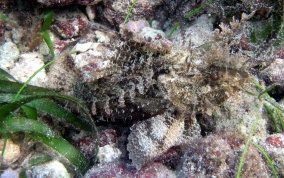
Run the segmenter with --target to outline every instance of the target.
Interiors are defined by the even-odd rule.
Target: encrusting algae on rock
[[[97,151],[94,136],[77,128],[72,128],[62,120],[54,123],[52,117],[42,119],[59,135],[65,138],[79,150],[93,166],[84,177],[102,177],[106,176],[127,177],[202,177],[210,176],[235,177],[245,143],[253,125],[258,121],[251,140],[263,147],[276,164],[277,169],[281,168],[283,152],[281,134],[272,134],[271,122],[266,116],[262,106],[266,99],[266,94],[261,95],[252,82],[264,80],[267,84],[277,83],[278,87],[282,85],[282,68],[281,47],[276,49],[267,43],[260,45],[252,41],[254,27],[275,18],[275,11],[270,8],[279,2],[264,1],[244,1],[160,1],[138,0],[127,23],[125,17],[134,1],[118,0],[109,1],[91,0],[35,0],[33,6],[40,10],[44,7],[55,7],[55,15],[51,27],[47,32],[51,38],[55,52],[56,61],[40,73],[32,84],[61,90],[63,93],[73,95],[86,102],[99,129],[100,144]],[[10,38],[1,40],[0,66],[12,73],[16,78],[24,82],[32,67],[45,64],[50,58],[48,48],[43,41],[29,40],[36,36],[29,32],[39,32],[41,20],[34,18],[32,13],[28,11],[24,13],[28,17],[17,30],[0,21],[0,37]],[[241,174],[246,177],[267,177],[272,176],[269,166],[258,150],[250,144]],[[39,170],[49,166],[41,163],[42,167],[26,169],[40,175]],[[277,35],[270,33],[262,42],[270,42]],[[169,35],[164,32],[170,32],[175,23],[179,25],[177,30]],[[63,103],[64,107],[76,112],[78,108]],[[7,50],[16,50],[15,55],[7,55]],[[98,150],[98,163],[92,160]],[[21,21],[16,17],[7,12],[14,21]],[[199,7],[203,7],[194,14],[189,14]],[[1,6],[10,6],[10,2],[6,1]],[[277,53],[277,59],[272,55]],[[29,64],[29,56],[32,60]]]

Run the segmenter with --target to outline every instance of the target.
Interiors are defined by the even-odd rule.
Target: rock
[[[284,148],[284,141],[283,137],[284,138],[282,134],[276,134],[271,136],[270,136],[266,138],[266,144],[269,146],[276,148]]]
[[[116,130],[112,129],[105,129],[99,133],[99,141],[100,139],[99,146],[99,160],[103,162],[113,162],[112,161],[108,161],[113,158],[114,159],[118,158],[121,154],[120,150],[115,147],[116,146],[118,137],[117,136]],[[92,157],[96,154],[95,138],[91,136],[84,136],[82,137],[77,139],[76,143],[76,147],[88,158]]]
[[[10,168],[5,170],[4,170],[2,174],[0,174],[0,178],[18,178],[19,176],[19,170],[14,170]]]
[[[53,6],[55,5],[62,6],[71,4],[75,1],[73,0],[37,0],[37,2],[42,4],[46,6]]]
[[[49,31],[48,33],[50,37],[53,44],[53,47],[55,55],[57,60],[62,57],[66,56],[66,53],[64,53],[64,50],[75,43],[77,41],[74,39],[63,39],[59,37],[55,34],[53,32]],[[51,56],[50,51],[47,45],[43,40],[38,47],[38,52],[44,56]],[[69,50],[68,53],[70,52]]]
[[[232,150],[241,150],[246,140],[245,136],[243,134],[236,132],[224,131],[222,132],[218,132],[214,135],[217,135],[221,137],[221,138],[225,140]]]
[[[266,160],[262,159],[262,156],[254,146],[250,145],[247,152],[243,168],[241,174],[244,177],[273,177],[270,174],[266,165]],[[231,163],[232,165],[237,163],[236,162],[235,160],[234,163]],[[240,154],[238,157],[239,160],[240,156]],[[239,165],[235,166],[236,167]]]
[[[183,162],[178,174],[179,177],[235,177],[244,144],[243,136],[236,132],[222,132],[220,133],[214,134],[202,139],[193,141],[194,142],[189,143],[188,151],[184,154]],[[246,155],[244,166],[241,173],[242,177],[269,177],[268,171],[264,161],[261,156],[258,152],[257,149],[252,146],[250,146]]]
[[[185,1],[179,0],[175,1],[169,0],[164,0],[164,1],[161,8],[157,9],[159,11],[155,12],[156,18],[156,19],[162,22],[163,24],[173,26],[175,22],[179,22],[186,23],[189,21],[191,22],[195,19],[201,15],[206,13],[209,14],[203,9],[207,9],[207,8],[196,10],[199,6],[203,5],[207,6],[207,2],[199,0],[195,1]],[[186,15],[191,13],[194,12],[194,13],[195,14],[190,17],[185,18]],[[164,21],[169,21],[170,18],[170,22],[166,22]]]
[[[117,45],[117,42],[120,38],[120,34],[115,30],[105,25],[95,22],[90,22],[89,25],[89,27],[85,33],[84,31],[84,35],[81,36],[79,43],[94,42],[110,44],[115,45],[113,46]]]
[[[160,156],[170,148],[170,147],[181,144],[183,142],[184,122],[182,119],[175,119],[168,114],[159,115],[133,125],[131,128],[131,132],[128,137],[127,149],[129,152],[129,157],[132,161],[132,164],[139,170],[143,165]]]
[[[5,32],[5,25],[1,20],[0,22],[0,42],[3,40]]]
[[[96,17],[96,6],[87,6],[86,8],[86,12],[89,19],[90,20],[94,20]]]
[[[239,132],[245,135],[248,135],[256,119],[259,118],[257,125],[255,129],[255,136],[260,138],[267,134],[267,120],[262,116],[263,108],[258,98],[247,94],[243,92],[239,92],[235,97],[231,97],[220,106],[224,109],[219,113],[217,112],[213,113],[213,117],[216,121],[215,127],[216,131],[224,131],[224,130],[228,131]],[[242,113],[241,115],[238,113]]]
[[[217,176],[217,177],[222,175],[224,176],[223,171],[226,157],[230,151],[230,147],[226,141],[221,138],[212,136],[213,137],[208,137],[197,142],[188,149],[189,151],[185,153],[185,156],[182,168],[179,176],[186,177],[190,177],[192,176],[197,177],[201,177],[206,175]]]
[[[75,0],[76,3],[80,5],[93,5],[98,3],[104,0]]]
[[[167,166],[172,168],[176,168],[177,166],[180,162],[180,160],[183,154],[181,147],[177,146],[175,146],[170,148],[160,156],[155,159],[154,158],[154,162],[158,162],[163,164]]]
[[[284,104],[284,98],[282,99],[278,102],[283,108]]]
[[[6,145],[5,153],[4,154],[3,165],[9,166],[18,159],[21,155],[20,146],[16,144],[15,144],[9,139]],[[0,142],[0,150],[3,150],[4,143],[4,139],[1,139]]]
[[[119,158],[120,158],[121,154],[122,154],[121,151],[112,144],[113,145],[106,145],[102,147],[99,147],[98,158],[100,163],[107,163],[112,162]]]
[[[116,0],[112,1],[108,1],[104,2],[104,8],[102,14],[112,25],[118,25],[122,23],[124,21],[127,14],[131,5],[132,5],[133,1],[123,0]],[[155,8],[163,2],[162,0],[150,1],[152,0],[138,0],[131,14],[130,18],[131,20],[148,19],[152,14],[155,10]]]
[[[50,55],[50,51],[47,45],[43,40],[38,47],[38,52],[45,57],[46,56]],[[53,41],[52,37],[51,40]]]
[[[242,36],[239,43],[240,48],[244,50],[250,50],[251,48],[250,40],[249,37],[245,36]]]
[[[153,162],[146,165],[139,171],[132,167],[128,166],[124,163],[120,162],[113,162],[105,164],[100,164],[96,166],[95,166],[86,173],[84,177],[87,178],[94,178],[107,177],[128,178],[147,178],[151,177],[160,178],[175,178],[176,176],[173,171],[169,170],[167,167],[160,163],[157,163]]]
[[[178,28],[174,33],[172,37],[174,43],[179,46],[187,49],[193,47],[197,47],[202,45],[212,40],[213,38],[213,19],[206,14],[205,14],[196,19],[192,25],[184,27]],[[172,30],[170,28],[168,31]]]
[[[109,144],[113,144],[117,142],[118,136],[116,130],[112,129],[106,129],[99,133],[100,144],[98,144],[102,147]]]
[[[269,66],[260,72],[260,77],[264,79],[267,83],[269,85],[274,83],[282,85],[284,85],[284,66],[283,68],[284,63],[284,59],[278,58],[276,58]]]
[[[284,78],[283,80],[284,74],[284,59],[278,58],[276,58],[276,59],[272,61],[272,63],[263,70],[259,72],[259,77],[266,82],[264,84],[266,88],[267,88],[273,84],[275,85],[272,90],[268,92],[270,96],[278,102],[284,98]],[[269,119],[268,123],[271,124],[268,126],[269,130],[274,130],[273,127],[274,127],[272,123],[270,118],[267,119]]]
[[[63,38],[68,39],[80,36],[81,33],[87,28],[88,24],[88,20],[86,16],[83,13],[75,11],[76,12],[62,11],[61,12],[56,14],[54,18],[54,22],[53,23],[52,28],[57,34]]]
[[[64,39],[60,38],[56,35],[53,34],[55,33],[50,33],[51,38],[53,42],[53,44],[56,60],[47,68],[49,69],[47,73],[48,79],[47,87],[61,90],[64,93],[68,95],[73,95],[74,93],[74,88],[76,84],[79,80],[79,73],[75,67],[71,59],[70,55],[73,51],[67,48],[72,45],[73,46],[76,41],[77,40],[71,39]]]
[[[33,166],[25,171],[27,177],[30,178],[47,177],[54,177],[67,178],[71,178],[71,176],[68,172],[64,165],[58,161],[56,160],[39,165],[35,166]]]
[[[53,46],[55,53],[55,54],[59,54],[65,49],[73,43],[73,41],[71,40],[57,40],[53,42]]]
[[[117,55],[117,51],[116,50],[109,47],[109,45],[101,43],[96,43],[89,42],[85,43],[79,43],[74,47],[72,51],[80,52],[81,53],[71,55],[73,59],[76,68],[79,69],[82,74],[85,81],[93,81],[109,75],[113,72],[111,71],[114,67],[113,60],[114,60],[116,55]]]
[[[82,138],[77,141],[76,146],[79,151],[80,149],[80,152],[84,154],[86,158],[92,158],[94,154],[95,156],[96,151],[95,138],[94,138],[90,136],[86,136]]]
[[[31,34],[35,32],[31,30],[29,31],[28,31],[22,28],[13,28],[11,32],[12,41],[16,44],[17,44],[20,51],[27,51],[28,49],[27,46],[33,50],[34,49],[32,45],[37,45],[38,35],[36,38],[35,36],[37,35],[33,35]],[[9,36],[10,34],[6,35]],[[28,45],[26,46],[23,45]],[[27,34],[28,33],[30,34]]]
[[[85,52],[91,48],[93,44],[93,42],[88,42],[86,43],[77,43],[73,49],[73,51],[82,53]]]
[[[111,42],[111,38],[115,38],[111,36],[106,33],[105,33],[101,31],[95,31],[95,34],[98,42],[101,43],[110,43]]]
[[[119,162],[111,162],[113,163],[100,164],[95,166],[88,171],[84,176],[84,178],[95,178],[108,177],[127,178],[131,178],[135,177],[135,172],[136,172],[135,168],[127,166],[126,164]]]
[[[99,2],[103,0],[37,0],[37,2],[42,4],[46,6],[63,6],[72,4],[87,5],[93,5],[98,3]]]
[[[14,66],[15,61],[18,59],[20,52],[16,45],[17,44],[15,44],[11,42],[7,42],[0,46],[0,67],[5,70],[7,70]]]
[[[0,10],[7,10],[16,6],[16,1],[14,0],[1,0],[0,3]]]
[[[136,177],[139,178],[149,178],[153,177],[158,178],[173,178],[177,177],[174,172],[170,170],[165,166],[163,164],[159,163],[158,163],[153,162],[146,165],[140,170],[137,172]]]
[[[284,61],[284,43],[277,52],[276,55],[277,57],[283,59]]]
[[[165,33],[163,31],[154,29],[148,26],[150,25],[145,21],[142,20],[138,21],[130,21],[126,24],[124,25],[120,25],[120,27],[124,33],[124,37],[128,40],[133,41],[139,44],[145,45],[149,51],[165,53],[165,52],[169,52],[173,46],[173,43],[165,37]]]
[[[25,82],[34,72],[41,68],[44,64],[44,60],[43,56],[35,52],[33,53],[25,53],[20,55],[20,57],[19,62],[16,63],[13,68],[10,69],[10,74],[15,77],[15,78],[21,82]],[[31,81],[30,84],[33,85],[44,87],[45,87],[48,80],[45,70],[46,69],[42,69]]]
[[[47,87],[56,89],[60,89],[63,93],[70,95],[74,94],[73,86],[74,87],[79,78],[79,74],[78,73],[70,63],[71,63],[69,58],[64,55],[60,56],[59,56],[53,64],[51,64],[49,68],[49,72],[47,74],[49,82]]]
[[[128,33],[133,36],[136,35],[141,32],[144,28],[149,27],[149,25],[147,21],[143,20],[138,20],[140,21],[130,21],[125,24],[126,25],[122,24],[121,24],[120,28],[122,29],[124,33],[127,33],[125,34],[127,37]],[[133,37],[129,37],[130,39]]]
[[[284,135],[280,133],[276,134],[270,135],[269,136],[265,138],[261,141],[259,143],[261,146],[267,153],[277,169],[278,173],[280,173],[280,177],[283,176],[284,176],[284,171],[283,173],[284,167]]]

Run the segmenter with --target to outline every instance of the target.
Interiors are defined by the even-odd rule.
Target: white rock
[[[163,114],[165,115],[160,115],[156,116],[144,121],[139,122],[131,127],[131,132],[128,137],[129,142],[127,145],[127,149],[129,152],[129,157],[132,161],[132,164],[139,170],[143,165],[157,157],[161,155],[167,150],[171,147],[179,144],[184,143],[184,120],[180,119],[173,118],[167,114]]]
[[[49,70],[47,74],[48,80],[47,86],[48,88],[61,89],[64,94],[71,95],[73,94],[73,87],[78,80],[78,73],[74,70],[73,66],[68,65],[69,62],[70,64],[70,59],[65,55],[64,54],[57,57],[56,56],[56,61],[49,66]]]
[[[32,167],[26,171],[26,174],[28,178],[48,178],[46,177],[53,178],[72,178],[63,164],[56,160],[53,161],[47,162],[47,163]]]
[[[20,56],[20,58],[19,63],[18,61],[12,69],[11,67],[10,74],[13,76],[18,80],[22,82],[24,82],[36,71],[44,65],[44,59],[42,55],[37,53],[25,53]],[[42,87],[46,86],[47,81],[48,79],[44,68],[43,70],[38,73],[31,81],[30,84],[38,86],[42,86]]]
[[[12,67],[17,59],[18,59],[20,53],[18,48],[17,48],[16,44],[15,44],[11,42],[7,42],[0,46],[0,68],[7,70],[8,69]]]
[[[151,27],[155,29],[159,29],[161,24],[160,23],[159,21],[155,20],[153,20],[152,23]]]
[[[86,43],[77,43],[74,47],[72,51],[81,52],[85,52],[90,49],[93,43],[94,42],[88,42]]]
[[[155,38],[158,34],[162,36],[160,37],[165,37],[165,33],[163,31],[151,28],[152,27],[144,27],[140,33],[139,32],[140,37],[151,37],[151,39],[155,39]]]
[[[99,31],[95,31],[96,37],[98,40],[98,42],[103,43],[110,43],[111,40],[109,36],[103,32]]]
[[[100,164],[101,163],[109,163],[120,157],[122,153],[121,152],[119,149],[112,145],[106,145],[104,146],[99,148],[98,156]]]
[[[3,161],[4,165],[9,165],[16,161],[20,156],[21,152],[20,151],[20,146],[16,144],[15,144],[10,140],[9,139],[6,145],[6,148],[4,153],[4,157]],[[4,139],[1,139],[0,142],[0,147],[1,153],[4,145]]]
[[[263,70],[260,73],[261,78],[262,78],[269,81],[269,83],[276,83],[283,84],[284,82],[284,72],[283,68],[284,64],[284,60],[280,58],[275,58],[277,59],[273,60],[271,64]]]
[[[282,99],[278,102],[283,108],[284,106],[284,99]]]
[[[93,81],[104,76],[110,75],[113,67],[113,60],[117,54],[117,51],[109,48],[106,44],[100,43],[95,43],[89,42],[87,43],[77,44],[73,49],[72,51],[76,51],[81,53],[71,55],[74,62],[76,68],[80,70],[85,81]]]
[[[0,178],[18,178],[19,176],[19,171],[15,170],[13,170],[9,168],[9,169],[4,170],[4,171],[0,176]]]
[[[50,52],[48,47],[46,43],[44,42],[42,42],[39,46],[38,48],[40,49],[38,50],[40,54],[44,55],[45,56],[49,55]]]
[[[197,47],[211,40],[213,35],[212,30],[213,32],[213,27],[212,18],[208,17],[208,15],[202,15],[191,25],[189,27],[185,27],[182,29],[178,29],[174,34],[173,39],[174,43],[175,43],[186,48],[191,47]],[[180,31],[182,30],[183,32]]]
[[[87,7],[86,5],[86,12],[89,19],[90,20],[94,20],[96,18],[96,14],[94,6],[92,6],[88,5]]]

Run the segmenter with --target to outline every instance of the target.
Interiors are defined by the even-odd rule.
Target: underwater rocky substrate
[[[119,0],[108,1],[92,0],[35,0],[31,1],[23,0],[12,1],[4,0],[0,2],[1,13],[10,20],[0,19],[0,68],[8,72],[20,82],[24,82],[39,68],[51,60],[49,48],[39,35],[42,23],[42,15],[46,9],[51,9],[55,14],[48,33],[53,43],[56,61],[36,75],[30,84],[37,86],[55,89],[65,94],[76,97],[85,102],[99,130],[99,148],[96,160],[96,138],[91,134],[72,126],[61,120],[42,114],[40,120],[78,149],[90,162],[92,166],[86,173],[81,174],[51,149],[38,142],[14,134],[8,141],[4,158],[1,163],[0,177],[16,177],[23,169],[27,177],[190,177],[236,177],[245,146],[247,150],[241,173],[242,177],[266,177],[277,176],[265,156],[254,143],[264,150],[272,161],[279,177],[284,176],[284,137],[281,122],[283,115],[283,76],[284,72],[283,39],[283,2],[266,0],[245,1],[198,1],[138,0],[129,14],[133,1]],[[30,166],[26,163],[34,158],[45,156],[51,157],[46,163]],[[77,114],[79,107],[59,101],[55,102]],[[276,125],[266,107],[271,107],[276,119]],[[0,148],[4,148],[4,137],[0,138]],[[266,91],[272,85],[277,86]],[[124,21],[128,13],[129,19]],[[250,138],[250,145],[246,144]]]

